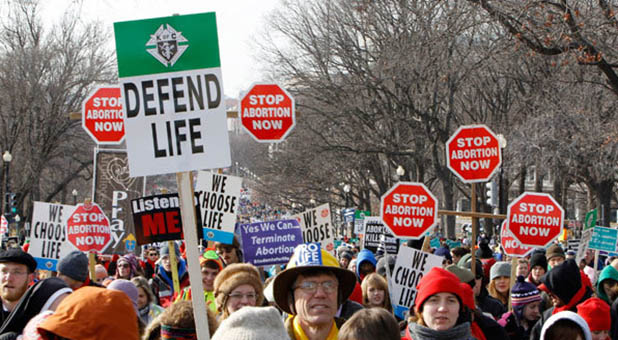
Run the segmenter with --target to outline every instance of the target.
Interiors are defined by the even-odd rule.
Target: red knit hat
[[[433,267],[428,274],[422,277],[416,288],[417,292],[415,302],[415,307],[416,311],[419,311],[426,299],[433,295],[444,292],[455,294],[458,298],[460,302],[464,302],[462,289],[459,278],[454,274],[446,270],[439,267]]]
[[[610,330],[611,326],[610,307],[607,303],[599,298],[593,297],[578,305],[577,306],[577,312],[587,323],[591,331],[597,331]]]
[[[463,304],[471,310],[475,310],[475,306],[474,293],[472,288],[469,284],[465,283],[460,283],[461,288],[462,292],[462,300]]]

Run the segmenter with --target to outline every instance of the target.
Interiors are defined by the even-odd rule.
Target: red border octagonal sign
[[[509,229],[506,219],[502,224],[501,229],[501,237],[500,244],[505,254],[509,256],[520,257],[525,257],[534,250],[534,247],[525,246],[520,243],[512,234]]]
[[[67,225],[67,238],[76,248],[84,252],[94,251],[98,252],[102,252],[112,243],[110,223],[108,219],[99,206],[95,203],[89,204],[78,204],[75,210],[68,220]]]
[[[417,239],[421,238],[426,231],[438,223],[438,201],[434,195],[429,191],[425,185],[421,183],[405,182],[399,182],[381,197],[381,206],[380,215],[383,222],[391,231],[396,236],[400,238]]]
[[[295,105],[293,97],[282,87],[276,84],[253,84],[245,95],[241,98],[239,108],[239,115],[242,127],[258,142],[279,142],[283,141],[291,131],[295,125]]]
[[[125,139],[124,114],[122,106],[122,99],[119,87],[109,86],[103,86],[95,89],[82,103],[82,126],[85,130],[97,144],[119,144]]]
[[[446,143],[446,157],[447,167],[458,177],[465,183],[482,182],[488,181],[499,167],[501,163],[501,150],[497,136],[485,125],[469,125],[459,127]]]
[[[510,203],[507,212],[507,220],[509,225],[509,229],[515,238],[519,240],[522,245],[534,247],[545,247],[561,234],[563,229],[564,211],[551,195],[544,193],[533,193],[525,192]]]

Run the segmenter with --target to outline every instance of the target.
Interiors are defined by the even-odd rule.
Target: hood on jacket
[[[611,305],[610,299],[605,292],[602,285],[602,282],[608,279],[614,280],[618,282],[618,271],[612,266],[608,264],[602,271],[597,282],[596,289],[597,295],[606,302]]]
[[[11,332],[21,333],[29,320],[38,314],[45,311],[62,295],[73,292],[70,287],[61,279],[56,277],[52,277],[37,282],[26,291],[12,312],[8,316],[0,329],[0,334]]]
[[[130,299],[124,292],[95,287],[83,287],[71,294],[61,302],[54,314],[49,317],[38,326],[39,331],[49,332],[65,338],[85,340],[103,340],[114,339],[135,340],[139,339],[137,314]]]
[[[363,249],[358,253],[356,263],[356,274],[359,279],[363,279],[360,276],[360,268],[362,263],[365,262],[369,262],[375,267],[376,267],[377,261],[374,254],[369,250],[367,249]]]
[[[557,296],[565,303],[571,300],[571,299],[582,286],[579,268],[574,260],[568,260],[553,268],[541,277],[540,281],[549,291]]]

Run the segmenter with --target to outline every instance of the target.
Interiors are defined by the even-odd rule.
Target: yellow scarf
[[[303,330],[297,317],[294,317],[293,322],[293,327],[294,335],[296,340],[309,340],[307,336],[305,334]],[[326,339],[324,340],[337,340],[338,334],[338,329],[334,321],[333,322],[333,323],[329,333]]]

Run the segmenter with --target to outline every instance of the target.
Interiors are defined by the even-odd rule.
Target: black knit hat
[[[36,260],[29,254],[25,252],[18,248],[10,248],[10,249],[0,252],[0,263],[5,263],[9,262],[21,264],[26,265],[31,273],[35,271],[37,266]]]
[[[575,260],[569,259],[558,265],[541,277],[540,281],[551,292],[557,296],[566,304],[574,297],[582,286],[580,270]]]
[[[535,266],[540,266],[543,268],[546,273],[547,271],[547,267],[548,265],[547,260],[544,254],[539,252],[533,254],[530,260],[530,267],[531,271]]]
[[[59,261],[57,267],[57,271],[62,274],[72,279],[80,282],[84,282],[87,280],[89,273],[89,261],[87,256],[81,251],[75,250],[68,254]]]

